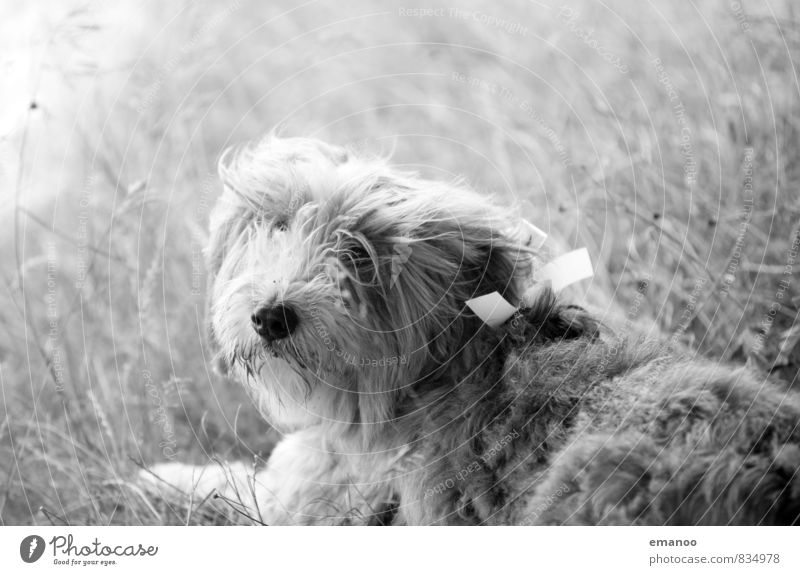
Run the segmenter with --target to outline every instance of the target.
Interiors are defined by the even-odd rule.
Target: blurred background
[[[153,501],[131,481],[141,466],[162,461],[264,460],[277,439],[236,384],[211,373],[203,326],[205,278],[202,256],[209,210],[220,191],[215,167],[222,150],[278,128],[286,135],[314,136],[363,150],[393,153],[394,162],[438,179],[461,178],[496,201],[514,203],[527,219],[550,234],[552,255],[587,245],[597,272],[576,294],[624,330],[639,328],[682,342],[701,355],[749,364],[794,386],[800,358],[798,251],[800,212],[800,87],[796,65],[800,44],[797,10],[789,0],[675,2],[521,0],[402,3],[368,1],[96,2],[1,0],[0,10],[0,384],[0,524],[134,524],[247,522],[215,515],[200,501],[187,510]]]

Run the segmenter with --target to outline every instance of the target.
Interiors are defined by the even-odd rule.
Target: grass
[[[502,201],[517,203],[527,218],[550,233],[557,251],[588,245],[597,273],[589,288],[591,304],[643,328],[660,330],[710,357],[752,363],[793,383],[798,368],[798,280],[785,273],[794,239],[800,234],[800,105],[796,65],[800,39],[797,16],[791,2],[721,2],[644,5],[633,2],[559,4],[554,2],[459,2],[463,14],[406,15],[390,3],[239,2],[223,6],[204,1],[179,5],[80,9],[78,4],[16,15],[3,36],[29,47],[28,30],[39,32],[23,71],[0,118],[0,153],[2,289],[0,298],[0,520],[4,524],[132,524],[248,522],[240,516],[216,512],[206,501],[181,509],[153,499],[130,481],[142,466],[165,460],[200,463],[266,458],[278,437],[258,416],[238,386],[211,373],[203,326],[205,277],[200,259],[209,209],[219,191],[214,165],[222,150],[280,125],[291,135],[312,135],[357,147],[394,151],[395,161],[436,178],[461,177]]]

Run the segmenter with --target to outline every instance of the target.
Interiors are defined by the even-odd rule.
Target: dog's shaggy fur
[[[364,158],[314,140],[269,138],[257,145],[227,154],[221,165],[225,191],[212,215],[209,250],[211,331],[223,364],[246,386],[263,416],[285,435],[262,470],[249,479],[242,467],[222,473],[207,470],[199,488],[244,498],[265,523],[530,524],[788,524],[800,522],[800,403],[798,397],[746,370],[698,360],[669,343],[618,336],[581,309],[561,303],[548,289],[537,289],[530,301],[523,299],[539,257],[527,245],[517,217],[460,186],[440,184],[400,173],[379,159]],[[466,300],[495,291],[522,309],[499,328],[490,328],[465,307]],[[250,318],[258,308],[279,305],[297,315],[287,338],[265,338],[256,333]],[[155,469],[167,482],[190,487],[191,467],[166,464]]]

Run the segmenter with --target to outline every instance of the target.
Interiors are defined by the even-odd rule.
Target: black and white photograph
[[[774,574],[800,568],[790,542],[800,519],[800,6],[790,0],[466,0],[408,4],[384,0],[1,1],[0,10],[0,517],[1,558],[13,573],[30,563],[131,572],[167,567],[169,549],[195,549],[190,565],[227,566],[212,542],[248,565],[303,572],[332,541],[351,541],[329,560],[351,573],[438,568],[475,545],[531,571],[581,565],[606,573],[744,568]],[[615,554],[577,557],[582,541],[606,537],[639,553],[616,564]],[[441,537],[436,563],[414,556],[415,540]],[[368,542],[387,564],[386,568],[352,559]],[[296,543],[293,563],[270,563],[269,556]],[[407,527],[399,530],[314,530],[312,526]],[[485,572],[494,564],[486,557],[458,572]],[[532,561],[558,548],[562,564]]]

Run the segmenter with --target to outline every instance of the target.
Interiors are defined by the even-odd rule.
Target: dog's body
[[[700,362],[667,344],[617,337],[582,310],[559,303],[548,289],[538,289],[530,302],[522,299],[538,257],[506,213],[467,191],[401,175],[380,161],[354,158],[344,151],[315,141],[270,139],[225,163],[222,173],[227,189],[212,218],[210,254],[212,330],[224,364],[245,384],[265,417],[286,436],[250,482],[242,468],[223,474],[208,471],[199,489],[215,489],[243,503],[265,523],[520,524],[782,524],[800,522],[800,400],[747,370]],[[499,328],[488,327],[465,307],[466,300],[495,291],[522,310]],[[186,466],[166,465],[155,470],[167,482],[190,489],[194,473]]]

